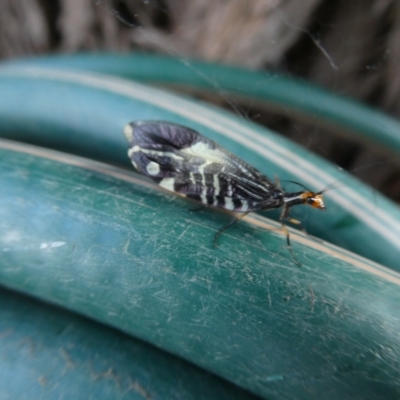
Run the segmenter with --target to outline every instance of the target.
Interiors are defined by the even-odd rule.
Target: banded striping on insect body
[[[325,209],[322,192],[303,191],[288,193],[284,191],[276,184],[250,165],[227,151],[213,141],[186,127],[165,121],[138,121],[130,123],[123,129],[129,144],[128,154],[135,168],[143,174],[149,177],[164,188],[200,202],[207,206],[212,206],[246,214],[252,211],[282,208],[281,219],[282,223],[288,216],[290,208],[296,205],[307,204],[320,209]],[[289,246],[290,244],[288,231],[284,228]],[[233,223],[236,219],[220,231],[216,236]]]

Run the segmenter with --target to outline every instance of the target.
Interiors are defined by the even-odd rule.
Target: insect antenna
[[[335,180],[327,185],[326,187],[321,190],[317,192],[314,193],[317,194],[322,194],[326,192],[331,190],[336,189],[342,186],[346,186],[344,183],[340,184],[340,180]],[[302,184],[298,182],[290,180],[282,180],[285,182],[296,184],[304,189],[309,192],[312,192],[309,188]]]
[[[343,183],[340,184],[340,181],[336,180],[338,181],[334,181],[327,185],[325,188],[315,194],[322,194],[328,191],[339,188],[340,187],[347,186]]]
[[[296,184],[301,187],[307,191],[311,192],[311,190],[304,185],[298,182],[290,180],[284,180],[282,181],[291,183]]]

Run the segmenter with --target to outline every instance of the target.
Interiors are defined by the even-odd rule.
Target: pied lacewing
[[[134,167],[143,174],[149,177],[163,188],[200,202],[206,206],[211,206],[246,214],[250,212],[282,208],[281,219],[282,224],[288,217],[290,208],[296,205],[306,204],[319,209],[325,209],[322,191],[314,192],[307,190],[296,192],[286,192],[280,188],[279,184],[272,181],[256,169],[223,148],[215,142],[187,127],[164,121],[134,121],[125,126],[124,133],[129,143],[128,154]],[[236,219],[217,233],[215,240],[221,232],[234,223]],[[283,224],[290,250],[289,233]]]

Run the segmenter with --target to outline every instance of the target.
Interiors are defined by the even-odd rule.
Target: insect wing
[[[129,143],[128,154],[133,164],[138,171],[149,177],[166,189],[179,193],[187,197],[200,201],[204,204],[241,212],[245,212],[263,208],[269,200],[273,201],[272,192],[276,189],[275,185],[257,170],[222,148],[213,141],[184,126],[160,121],[140,121],[128,124],[124,131]]]
[[[184,149],[191,147],[198,139],[199,135],[194,131],[188,128],[175,124],[156,121],[137,121],[129,124],[125,127],[124,132],[129,144],[128,154],[135,168],[144,175],[148,176],[158,183],[165,180],[164,185],[165,186],[168,178],[171,183],[171,178],[178,178],[186,171],[196,169],[196,165],[190,165],[197,162],[198,165],[202,160],[197,160],[189,154],[185,154]],[[183,176],[177,181],[185,181]],[[177,191],[177,190],[170,188],[170,190]]]

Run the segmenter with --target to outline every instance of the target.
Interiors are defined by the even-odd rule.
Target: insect
[[[297,192],[286,192],[280,188],[279,183],[272,181],[256,169],[221,147],[215,142],[187,127],[164,121],[135,121],[125,126],[124,133],[129,143],[128,154],[134,167],[143,174],[149,177],[162,187],[168,190],[198,201],[205,205],[243,213],[241,217],[234,219],[217,233],[214,239],[215,245],[219,235],[236,221],[250,212],[282,208],[280,220],[287,239],[288,246],[294,258],[291,248],[289,234],[284,223],[288,219],[290,208],[296,205],[306,204],[318,209],[326,209],[323,198],[323,191],[313,192],[304,187],[305,190]]]

